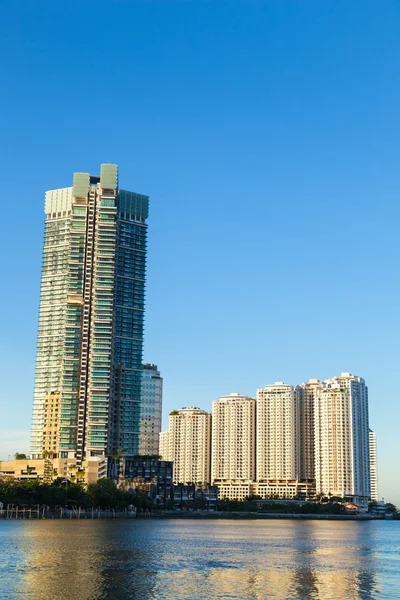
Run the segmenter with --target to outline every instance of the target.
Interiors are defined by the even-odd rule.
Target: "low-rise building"
[[[72,482],[89,484],[107,476],[107,458],[103,456],[98,457],[91,457],[87,460],[83,461],[81,466],[78,467],[76,459],[47,458],[35,459],[26,458],[9,461],[0,461],[0,477],[9,477],[20,481],[29,480],[38,480],[46,483],[50,483],[60,477],[65,478]]]
[[[33,459],[26,458],[24,459],[18,459],[7,461],[0,461],[0,477],[5,476],[21,481],[28,480],[38,480],[50,482],[59,476],[64,477],[67,469],[67,460]]]
[[[378,516],[385,517],[386,513],[386,504],[384,500],[373,501],[369,504],[368,511],[370,513],[373,515]]]
[[[229,481],[228,480],[220,481],[216,480],[214,484],[218,489],[218,494],[220,499],[224,499],[233,500],[243,501],[250,497],[255,495],[256,491],[256,483],[250,480],[246,481],[242,479],[237,480],[233,480]]]
[[[260,480],[255,484],[254,493],[263,499],[291,499],[295,498],[310,499],[314,498],[315,494],[315,480],[302,481],[294,480]]]
[[[130,490],[136,490],[145,492],[147,496],[158,504],[166,507],[172,502],[173,496],[173,463],[169,461],[158,460],[151,456],[139,456],[131,458],[126,458],[124,462],[125,477],[120,484],[123,489]]]
[[[90,457],[83,461],[84,480],[87,484],[96,482],[100,479],[106,478],[107,476],[108,459],[104,456],[99,456],[97,457]]]
[[[186,510],[215,510],[217,506],[219,488],[217,486],[189,484],[190,485],[178,484],[174,486],[174,499],[173,504],[175,509]]]

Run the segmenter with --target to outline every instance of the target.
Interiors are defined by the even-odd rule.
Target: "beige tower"
[[[174,483],[210,483],[211,415],[202,409],[193,406],[189,406],[179,410],[172,411],[169,416],[169,460],[174,461]]]
[[[317,493],[329,494],[348,498],[361,506],[366,506],[370,495],[370,468],[368,414],[368,392],[363,379],[353,376],[349,373],[342,373],[342,375],[326,381],[326,386],[317,393],[314,410],[315,466],[316,489]]]
[[[261,389],[257,390],[256,415],[257,426],[256,433],[256,472],[257,480],[293,480],[297,479],[296,466],[295,408],[293,386],[278,382],[272,385],[268,385]]]
[[[317,379],[310,379],[309,381],[295,387],[296,427],[297,463],[297,472],[299,480],[305,481],[314,479],[315,475],[314,462],[314,406],[316,395],[325,385]]]
[[[220,491],[220,496],[242,499],[250,495],[255,473],[255,400],[239,394],[234,393],[213,401],[212,416],[212,456],[211,477],[213,484],[224,487]]]
[[[169,433],[170,432],[166,431],[164,432],[160,432],[159,435],[159,455],[161,456],[161,460],[167,461],[171,460],[169,458]]]

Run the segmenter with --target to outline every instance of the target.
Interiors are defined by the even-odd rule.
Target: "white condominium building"
[[[256,415],[256,474],[257,480],[273,480],[277,479],[288,480],[297,479],[296,456],[295,414],[294,391],[293,386],[278,382],[272,385],[268,385],[261,389],[257,390]]]
[[[296,423],[297,468],[298,478],[302,481],[314,479],[314,404],[317,393],[323,388],[324,384],[317,379],[310,379],[309,381],[295,387]]]
[[[161,458],[161,460],[167,461],[171,460],[169,458],[169,431],[164,431],[166,432],[160,432],[159,437],[159,454]]]
[[[174,483],[210,483],[211,423],[211,414],[201,409],[193,406],[189,406],[180,410],[172,411],[169,416],[169,459],[174,462],[173,474],[174,478]]]
[[[370,496],[372,501],[379,501],[378,486],[377,460],[377,453],[376,436],[375,431],[369,430],[369,448],[370,470]]]
[[[236,393],[233,393],[227,396],[223,396],[218,400],[213,401],[212,408],[212,455],[211,476],[212,482],[216,484],[234,480],[253,481],[255,477],[255,400]]]
[[[317,493],[329,494],[350,498],[357,504],[366,506],[370,494],[369,458],[368,397],[367,388],[363,379],[358,377],[354,377],[349,373],[342,373],[342,375],[326,381],[326,387],[318,391],[314,404],[315,467],[316,489]]]

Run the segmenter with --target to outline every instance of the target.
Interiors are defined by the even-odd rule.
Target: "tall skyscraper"
[[[368,392],[364,380],[349,373],[342,373],[341,376],[330,379],[325,382],[326,386],[317,393],[314,409],[315,467],[316,488],[317,493],[330,494],[348,498],[357,504],[365,506],[370,496],[368,404]]]
[[[139,455],[159,455],[159,436],[161,429],[162,407],[162,398],[163,380],[155,364],[147,364],[143,364],[141,402],[139,448]]]
[[[295,480],[297,476],[296,418],[293,386],[278,382],[272,385],[268,385],[261,389],[257,390],[256,413],[256,474],[257,480]]]
[[[378,482],[377,456],[377,449],[376,436],[375,431],[369,430],[369,451],[370,473],[370,496],[372,501],[379,501]]]
[[[212,482],[216,480],[232,480],[236,479],[247,480],[254,480],[255,476],[255,400],[236,393],[232,393],[212,402],[212,472],[211,476]]]
[[[99,176],[82,173],[74,173],[73,186],[46,192],[45,213],[46,213],[32,432],[32,455],[37,457],[48,451],[61,458],[75,458],[79,464],[85,457],[106,455],[124,447],[126,455],[137,454],[139,449],[140,403],[142,373],[142,359],[148,203],[147,196],[119,189],[117,165],[102,163]]]
[[[169,416],[169,460],[174,462],[174,483],[210,483],[211,423],[211,414],[201,409],[193,406],[189,406],[180,410],[172,411]]]

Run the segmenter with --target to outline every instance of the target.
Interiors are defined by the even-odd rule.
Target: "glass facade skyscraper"
[[[162,409],[162,401],[163,381],[156,364],[146,363],[143,366],[142,382],[141,403],[140,431],[139,444],[139,455],[159,455],[159,435],[161,431]]]
[[[45,452],[63,458],[76,458],[78,463],[88,457],[112,454],[124,447],[126,455],[137,455],[139,448],[140,411],[145,286],[148,197],[118,188],[118,165],[102,164],[99,176],[75,172],[72,187],[46,192],[45,213],[46,213],[32,432],[32,456],[42,456]]]

